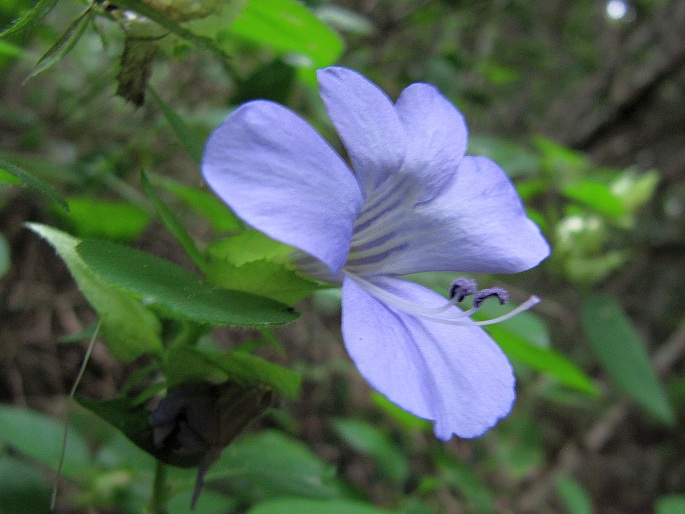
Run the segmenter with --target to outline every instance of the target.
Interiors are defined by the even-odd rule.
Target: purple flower
[[[549,254],[549,248],[538,228],[525,214],[521,201],[506,174],[488,158],[466,156],[467,130],[462,114],[430,84],[416,83],[405,89],[395,104],[374,84],[353,70],[334,66],[317,72],[321,97],[347,152],[352,169],[309,124],[285,107],[268,101],[256,100],[237,108],[208,140],[202,174],[215,192],[247,223],[271,237],[300,249],[295,260],[302,271],[323,280],[342,284],[342,331],[345,345],[356,366],[372,386],[402,408],[422,418],[434,420],[436,436],[447,441],[455,434],[461,437],[479,437],[510,411],[515,395],[515,380],[510,364],[498,346],[469,316],[487,296],[503,297],[502,292],[483,291],[475,307],[463,313],[453,303],[476,292],[475,284],[452,285],[450,302],[424,287],[397,277],[426,270],[483,273],[515,273],[534,267]],[[521,308],[527,308],[538,300],[534,297]]]

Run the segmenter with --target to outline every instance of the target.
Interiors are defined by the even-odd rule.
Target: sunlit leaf
[[[157,309],[165,316],[214,325],[241,325],[254,326],[292,321],[297,317],[296,313],[283,304],[265,298],[239,291],[231,291],[210,286],[191,273],[170,262],[143,252],[105,241],[87,240],[77,246],[79,254],[91,268],[111,284],[139,297],[148,305]]]
[[[581,310],[583,326],[592,350],[600,362],[611,376],[619,388],[629,395],[647,411],[664,423],[670,425],[674,423],[675,417],[662,386],[653,369],[644,343],[621,307],[613,298],[605,294],[593,293],[586,297]]]
[[[148,225],[150,218],[149,213],[141,207],[125,201],[106,200],[83,196],[84,197],[67,197],[68,213],[55,212],[59,218],[65,222],[73,233],[82,238],[105,238],[125,242],[140,236]]]
[[[561,190],[566,197],[588,206],[596,212],[612,218],[617,218],[625,214],[626,210],[623,202],[613,193],[609,187],[602,183],[583,180],[564,186]]]
[[[157,318],[137,301],[122,291],[113,287],[87,265],[77,253],[76,247],[81,241],[56,229],[41,224],[31,223],[26,225],[50,243],[67,265],[79,288],[96,311],[102,323],[102,328],[107,346],[118,359],[125,360],[132,360],[144,354],[159,354],[162,350],[162,344],[159,338],[160,327]]]
[[[238,16],[229,27],[229,32],[246,40],[269,46],[280,52],[293,52],[307,57],[311,61],[309,67],[321,68],[334,63],[342,53],[343,43],[340,37],[322,22],[302,4],[294,0],[247,0],[247,3]]]

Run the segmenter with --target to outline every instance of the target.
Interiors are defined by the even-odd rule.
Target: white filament
[[[481,321],[463,320],[478,311],[480,307],[473,307],[465,311],[452,311],[448,313],[446,311],[456,303],[456,297],[442,306],[432,307],[421,306],[406,300],[354,274],[347,272],[345,273],[370,294],[391,308],[427,320],[445,324],[464,326],[481,326],[493,324],[505,321],[530,308],[541,301],[537,296],[532,296],[526,301],[508,313],[496,318]]]

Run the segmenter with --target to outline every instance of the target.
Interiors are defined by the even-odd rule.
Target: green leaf
[[[394,482],[401,484],[407,480],[409,473],[409,464],[406,456],[388,435],[375,426],[361,420],[340,418],[333,421],[333,426],[340,437],[351,447],[356,451],[370,455],[378,467],[379,471]]]
[[[50,505],[51,493],[47,478],[40,470],[18,459],[2,455],[0,459],[0,514],[15,514],[19,506],[23,514],[33,514],[50,512]]]
[[[331,500],[320,500],[297,498],[280,498],[263,502],[257,505],[248,511],[248,514],[290,514],[294,513],[303,514],[388,514],[388,511],[377,508],[371,505],[356,501],[339,499]]]
[[[583,326],[592,350],[602,365],[606,369],[620,389],[629,395],[647,411],[667,425],[672,425],[675,421],[674,414],[663,389],[653,369],[644,344],[640,337],[621,307],[613,298],[605,294],[593,293],[586,298],[582,306],[581,316]]]
[[[300,274],[281,263],[265,261],[256,261],[237,266],[222,262],[212,262],[207,270],[207,277],[209,282],[227,288],[261,295],[291,306],[297,304],[300,300],[325,287],[318,283]]]
[[[55,213],[78,237],[85,238],[91,237],[98,238],[105,238],[120,241],[129,241],[141,235],[149,224],[150,214],[143,208],[125,201],[117,201],[98,199],[90,197],[68,197],[67,204],[69,209],[68,213]]]
[[[4,405],[0,405],[0,447],[8,446],[25,456],[43,464],[53,470],[57,468],[62,452],[64,425],[57,420],[41,413],[21,408]],[[89,453],[85,440],[78,434],[73,431],[69,433],[62,471],[69,479],[81,478],[84,468],[88,466],[89,460]]]
[[[517,334],[500,325],[490,325],[485,328],[502,349],[507,356],[528,366],[533,369],[547,374],[567,386],[590,395],[598,395],[598,389],[582,370],[560,353],[552,349],[536,346]]]
[[[189,127],[185,122],[169,105],[164,102],[151,86],[148,90],[151,96],[160,109],[179,140],[196,164],[200,165],[204,149],[204,142],[199,136],[197,132]]]
[[[388,399],[383,395],[375,391],[371,393],[371,400],[378,409],[384,412],[395,420],[406,429],[413,430],[429,430],[433,423],[429,420],[417,417],[413,414],[406,411]]]
[[[233,265],[238,266],[251,262],[265,259],[269,260],[286,255],[292,251],[292,247],[272,239],[260,232],[255,230],[248,230],[242,233],[220,240],[209,245],[206,250],[211,259],[218,261],[224,261]]]
[[[63,208],[63,209],[68,210],[67,204],[65,201],[53,187],[37,178],[32,174],[26,171],[22,168],[0,157],[0,168],[15,177],[25,185],[33,189],[48,199],[55,202]]]
[[[672,494],[670,495],[662,496],[657,500],[654,512],[657,514],[681,514],[685,513],[685,495],[681,494]]]
[[[5,236],[0,232],[0,279],[6,274],[10,267],[11,262],[10,251],[9,245]]]
[[[39,74],[63,59],[73,48],[83,34],[94,14],[92,4],[85,9],[83,13],[76,18],[50,49],[39,59],[34,70],[25,80],[25,81]]]
[[[57,3],[58,0],[39,0],[33,8],[28,11],[11,26],[7,29],[0,33],[0,37],[6,37],[19,31],[33,28],[36,25],[52,10]]]
[[[610,218],[618,218],[626,213],[626,209],[623,202],[612,191],[609,187],[604,184],[587,180],[583,180],[578,182],[564,186],[562,189],[563,194],[568,198],[574,200],[587,206],[599,213]]]
[[[240,351],[224,352],[201,350],[185,346],[179,346],[168,351],[164,364],[165,375],[171,385],[194,380],[211,380],[225,381],[231,379],[241,383],[258,383],[269,386],[293,400],[298,397],[301,380],[300,375],[293,371],[249,353]]]
[[[587,491],[572,477],[568,475],[562,475],[557,478],[556,487],[557,493],[561,501],[565,508],[564,511],[569,514],[593,514],[593,510],[592,503]]]
[[[87,240],[77,246],[79,254],[89,266],[111,284],[137,296],[170,318],[186,320],[213,325],[237,325],[254,326],[291,322],[298,316],[293,310],[278,302],[243,292],[215,288],[202,281],[193,274],[174,264],[146,253],[105,241]]]
[[[173,180],[164,178],[163,180],[155,180],[155,184],[165,189],[184,202],[195,211],[212,223],[214,229],[218,232],[232,232],[242,230],[242,224],[229,208],[213,194],[207,191],[197,188],[183,185]]]
[[[166,203],[165,204],[150,183],[146,175],[143,171],[141,174],[141,183],[146,195],[153,205],[157,213],[167,229],[171,232],[189,256],[202,272],[206,269],[206,263],[204,257],[198,249],[193,239],[178,218]]]
[[[294,0],[247,0],[247,4],[229,27],[229,33],[249,41],[270,46],[279,52],[292,52],[308,57],[310,62],[308,66],[314,68],[324,67],[334,63],[342,53],[343,43],[340,37],[322,22],[302,4]]]
[[[108,347],[117,358],[125,361],[132,360],[144,354],[159,355],[162,350],[162,344],[159,338],[160,326],[156,317],[138,302],[123,292],[110,286],[98,273],[93,271],[81,258],[75,248],[81,241],[56,229],[41,224],[31,223],[26,225],[50,243],[67,265],[79,288],[96,311],[102,323],[102,329]]]
[[[271,494],[300,496],[307,498],[331,498],[339,495],[339,488],[334,477],[334,468],[323,462],[303,444],[279,432],[264,429],[260,434],[241,437],[225,450],[219,460],[207,474],[207,481],[222,478],[235,477],[250,482],[250,491],[257,495]],[[297,510],[291,512],[301,512]]]

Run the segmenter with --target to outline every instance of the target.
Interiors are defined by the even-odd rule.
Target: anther
[[[494,287],[490,288],[483,289],[475,293],[473,299],[472,303],[475,308],[479,308],[484,301],[488,298],[493,297],[497,297],[501,306],[509,302],[509,295],[507,291],[501,288]]]
[[[453,281],[449,290],[449,299],[451,300],[456,297],[456,302],[461,302],[468,296],[470,296],[477,292],[477,285],[476,281],[465,277],[461,277]]]

